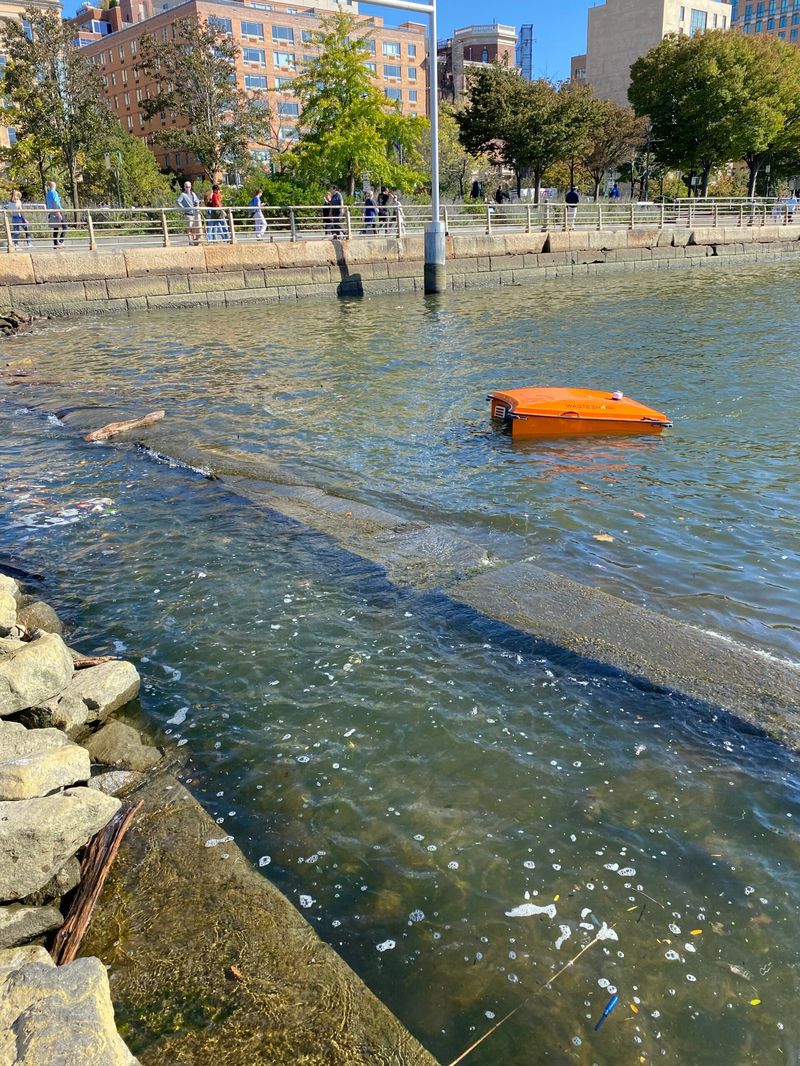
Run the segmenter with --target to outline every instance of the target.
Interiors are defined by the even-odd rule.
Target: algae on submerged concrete
[[[227,1066],[256,1066],[261,1063],[312,1066],[436,1066],[435,1061],[276,888],[258,872],[176,778],[161,773],[135,795],[145,802],[123,843],[82,947],[82,954],[100,956],[108,966],[119,1029],[144,1066],[221,1063]]]

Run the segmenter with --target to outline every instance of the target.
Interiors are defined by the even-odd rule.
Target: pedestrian
[[[215,183],[212,187],[210,198],[207,202],[209,209],[208,237],[210,241],[220,239],[225,241],[229,241],[229,233],[224,213],[219,185]],[[212,225],[213,223],[214,235],[212,238]]]
[[[250,203],[254,225],[256,240],[262,240],[266,231],[266,224],[265,217],[261,209],[263,191],[259,187],[256,191]]]
[[[795,190],[790,190],[785,202],[786,206],[787,224],[791,224],[793,221],[795,211],[798,205],[798,201]]]
[[[343,198],[339,188],[335,184],[330,187],[330,205],[331,235],[332,239],[341,239],[345,236],[342,224],[343,206]]]
[[[331,236],[332,209],[331,204],[331,198],[332,194],[329,188],[325,193],[323,199],[322,214],[323,228],[324,234],[327,238]]]
[[[190,244],[195,245],[199,244],[202,231],[200,213],[200,201],[193,189],[191,181],[186,180],[184,184],[182,193],[177,197],[177,205],[183,214]]]
[[[566,220],[567,228],[574,228],[577,211],[577,206],[580,201],[580,196],[575,185],[572,185],[565,198],[566,205]]]
[[[364,227],[361,232],[364,234],[375,234],[377,223],[377,209],[373,191],[372,189],[368,189],[365,196],[364,203]]]
[[[615,181],[610,192],[610,198],[614,200],[620,200],[620,191],[617,182]]]
[[[378,206],[378,229],[384,231],[388,231],[389,206],[391,201],[391,195],[387,186],[382,186],[377,200]]]
[[[46,206],[48,213],[48,222],[52,228],[54,249],[63,245],[67,230],[62,205],[55,181],[49,181],[46,193]]]
[[[30,228],[22,207],[21,192],[15,189],[12,192],[10,201],[7,205],[7,209],[11,214],[14,251],[18,250],[20,242],[20,234],[24,233],[26,240],[26,247],[31,249],[31,243]]]

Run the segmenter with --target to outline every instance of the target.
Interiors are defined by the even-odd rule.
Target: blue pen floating
[[[598,1031],[604,1021],[612,1011],[617,1004],[619,995],[615,994],[611,998],[602,1013],[601,1017],[594,1026],[594,1030]]]

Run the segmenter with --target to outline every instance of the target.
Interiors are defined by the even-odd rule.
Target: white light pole
[[[429,14],[430,37],[429,56],[429,105],[431,129],[431,171],[432,221],[426,225],[424,244],[425,253],[424,274],[424,290],[426,294],[443,292],[446,288],[445,224],[440,220],[439,171],[438,104],[438,53],[437,24],[435,0],[429,4],[412,2],[408,0],[374,0],[380,6]]]

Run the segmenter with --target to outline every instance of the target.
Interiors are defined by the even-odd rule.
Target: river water
[[[246,458],[272,482],[309,485],[474,539],[494,562],[522,557],[783,659],[799,660],[796,443],[791,390],[797,390],[798,267],[605,278],[423,300],[394,298],[59,323],[7,345],[5,358],[38,369],[39,383],[0,387],[0,532],[4,553],[47,576],[46,595],[79,624],[75,645],[124,653],[141,667],[146,713],[191,753],[199,796],[229,833],[441,1061],[447,1063],[511,1009],[523,1006],[465,1061],[478,1064],[694,1062],[710,1064],[800,1062],[795,1002],[800,985],[797,762],[780,747],[671,696],[649,693],[567,656],[545,655],[533,640],[456,605],[434,589],[390,583],[381,568],[191,469],[159,462],[131,445],[87,445],[52,413],[109,402],[138,411],[165,407],[173,456],[202,455],[205,468]],[[533,383],[617,388],[671,415],[676,428],[659,438],[512,443],[486,425],[486,391]],[[541,987],[605,925],[617,938],[597,942],[547,990]],[[597,1032],[593,1028],[614,991],[620,1003]]]

